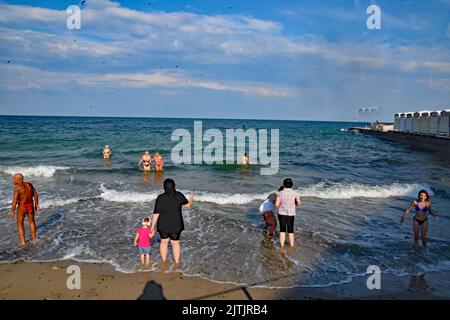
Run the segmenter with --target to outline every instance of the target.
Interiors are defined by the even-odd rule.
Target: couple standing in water
[[[286,233],[288,236],[289,247],[295,247],[295,242],[294,223],[296,212],[296,207],[301,206],[301,201],[300,196],[297,192],[293,190],[293,183],[292,179],[288,178],[283,181],[283,186],[279,189],[278,193],[272,193],[261,205],[259,210],[265,222],[265,226],[264,235],[272,238],[275,236],[277,227],[277,221],[275,217],[276,210],[278,213],[278,220],[280,227],[280,247],[283,249],[285,245],[286,237]]]

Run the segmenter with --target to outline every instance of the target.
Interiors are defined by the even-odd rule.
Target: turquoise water
[[[173,131],[181,127],[193,132],[193,119],[80,118],[60,117],[0,117],[0,225],[0,261],[5,262],[17,260],[42,261],[61,259],[109,262],[122,272],[138,272],[139,264],[136,250],[132,245],[135,230],[143,217],[149,215],[165,178],[174,178],[178,189],[187,193],[197,191],[197,201],[192,209],[184,210],[186,229],[182,236],[182,272],[189,275],[198,275],[211,280],[272,287],[307,286],[323,286],[348,281],[353,277],[365,273],[369,265],[379,265],[383,272],[398,275],[416,274],[431,271],[450,270],[450,222],[448,216],[430,217],[429,236],[429,251],[411,251],[411,214],[406,225],[399,225],[400,216],[419,189],[426,188],[431,192],[433,205],[441,214],[446,215],[450,206],[450,164],[434,154],[412,150],[401,144],[380,140],[375,137],[345,132],[352,123],[284,121],[203,120],[204,129],[280,129],[280,171],[274,176],[260,176],[260,165],[246,169],[236,165],[174,165],[169,154],[176,143],[169,140]],[[271,192],[277,189],[285,177],[291,177],[304,200],[296,219],[297,249],[281,253],[276,249],[278,242],[272,245],[264,241],[262,233],[263,222],[258,213],[259,204]],[[20,171],[40,192],[42,212],[37,215],[39,240],[22,251],[16,248],[17,240],[15,225],[7,217],[12,195],[11,173]],[[164,174],[145,174],[136,166],[144,149],[161,152],[167,161]],[[109,164],[102,161],[101,150],[106,143],[113,148],[113,156]],[[156,249],[152,256],[154,262],[160,259]]]

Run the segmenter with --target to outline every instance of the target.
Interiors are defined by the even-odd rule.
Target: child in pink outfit
[[[138,246],[140,256],[141,264],[149,265],[150,263],[151,243],[150,239],[152,238],[154,234],[153,235],[149,227],[150,223],[150,218],[146,217],[148,218],[144,218],[142,224],[143,226],[137,229],[137,233],[134,242],[134,246]]]

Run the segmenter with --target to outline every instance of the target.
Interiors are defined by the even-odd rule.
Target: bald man
[[[19,237],[19,246],[24,248],[25,244],[24,217],[27,216],[33,241],[36,239],[36,226],[34,218],[35,212],[39,212],[39,208],[38,193],[32,184],[24,181],[23,174],[18,173],[13,176],[13,184],[15,185],[13,199],[12,208],[9,216],[12,221],[17,208],[17,226]]]
[[[112,152],[111,148],[107,145],[103,148],[103,156],[104,160],[109,160],[112,154]]]

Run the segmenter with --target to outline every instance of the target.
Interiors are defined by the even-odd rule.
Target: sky
[[[186,1],[171,0],[123,1],[92,0],[81,1],[0,1],[0,115],[43,115],[265,119],[358,121],[358,109],[362,107],[385,109],[389,121],[396,112],[450,109],[450,0],[407,1],[321,0],[289,1],[243,0],[237,1],[220,0]],[[373,3],[381,8],[381,29],[370,30],[365,21],[371,16],[365,11]],[[81,28],[71,30],[65,25],[69,14],[65,11],[69,5],[79,5]]]

